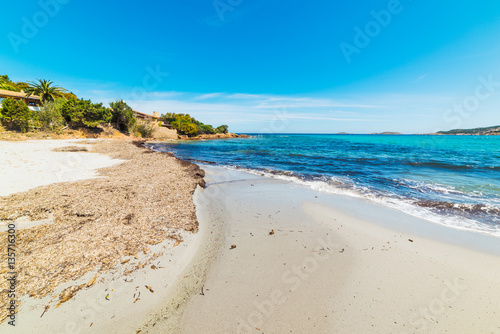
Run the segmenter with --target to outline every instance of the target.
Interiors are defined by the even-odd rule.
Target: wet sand
[[[63,333],[314,333],[500,333],[500,246],[497,238],[440,226],[364,200],[316,192],[298,184],[205,165],[207,188],[196,187],[202,183],[200,170],[167,154],[150,153],[127,142],[111,143],[85,145],[107,158],[121,159],[117,165],[88,174],[92,179],[47,185],[1,198],[3,220],[21,218],[18,231],[20,237],[30,236],[41,247],[33,253],[41,256],[22,255],[36,267],[48,259],[64,272],[39,277],[55,287],[44,286],[44,290],[30,290],[28,283],[20,290],[35,292],[35,297],[22,296],[15,330],[4,322],[0,327],[16,333],[58,332]],[[65,254],[80,254],[91,253],[99,265],[83,271],[65,271],[69,261]],[[114,231],[107,239],[100,236],[101,243],[92,244],[88,238],[93,229]],[[134,234],[112,224],[117,218],[141,229]],[[104,256],[102,252],[130,242],[138,246],[129,252],[121,248]],[[82,287],[57,307],[65,291],[72,287]],[[22,213],[32,219],[22,218],[21,203],[32,203],[32,209]],[[103,186],[113,194],[105,201]],[[60,141],[59,146],[82,145]],[[133,189],[141,199],[129,197]],[[31,266],[21,261],[18,266],[27,268]],[[164,235],[154,231],[164,227]],[[70,260],[80,267],[84,262]],[[155,232],[143,236],[140,231]],[[69,157],[70,152],[56,152]],[[51,243],[43,237],[53,236]],[[2,257],[0,271],[6,260]]]
[[[299,185],[219,168],[204,166],[208,188],[200,192],[198,200],[200,219],[203,223],[224,223],[225,235],[220,252],[204,283],[204,295],[197,294],[188,302],[178,333],[446,333],[500,333],[500,246],[497,238],[466,233],[469,247],[465,248],[449,242],[450,238],[459,242],[463,232],[451,230],[363,200],[319,193]]]

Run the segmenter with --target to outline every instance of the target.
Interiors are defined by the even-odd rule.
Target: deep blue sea
[[[215,164],[227,168],[239,169],[300,183],[319,191],[363,197],[437,223],[463,229],[469,229],[500,236],[500,136],[430,136],[408,135],[294,135],[275,134],[271,135],[254,135],[248,139],[196,141],[168,144],[155,144],[153,149],[173,152],[179,158],[196,162]]]

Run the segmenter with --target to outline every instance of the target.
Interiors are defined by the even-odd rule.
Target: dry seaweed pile
[[[16,266],[18,274],[17,296],[28,295],[35,298],[40,298],[52,292],[58,285],[81,277],[89,271],[103,272],[120,263],[121,257],[149,251],[148,246],[160,243],[168,238],[178,238],[176,231],[183,230],[195,232],[198,226],[192,194],[198,184],[203,185],[204,172],[195,165],[179,160],[169,154],[151,152],[140,145],[122,141],[95,144],[92,151],[106,154],[113,157],[129,160],[120,165],[100,170],[101,178],[69,183],[63,183],[40,187],[27,192],[0,198],[0,220],[9,222],[25,215],[34,220],[43,219],[53,215],[55,224],[37,226],[27,229],[16,230]],[[7,282],[4,278],[7,266],[7,231],[0,234],[0,306],[0,321],[5,319],[7,307]]]

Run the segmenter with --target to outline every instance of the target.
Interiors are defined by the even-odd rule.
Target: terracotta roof
[[[22,98],[26,98],[26,93],[23,92],[25,91],[17,92],[13,91],[5,90],[0,89],[0,97],[9,97]],[[40,97],[35,95],[32,95],[26,99],[36,100],[40,100]]]
[[[140,112],[134,110],[133,112],[136,114],[146,117],[154,118],[159,119],[159,117],[147,114]]]

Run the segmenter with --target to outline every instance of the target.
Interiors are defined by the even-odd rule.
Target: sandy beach
[[[48,141],[30,142],[0,142],[4,154],[1,183],[8,186],[8,196],[0,197],[0,218],[2,231],[0,240],[1,306],[2,323],[0,331],[23,333],[104,333],[135,333],[148,317],[162,306],[172,285],[190,262],[198,243],[198,226],[191,194],[202,181],[203,172],[195,165],[181,161],[168,154],[154,153],[129,141]],[[16,308],[15,327],[10,325],[5,317],[12,299],[8,298],[10,271],[7,260],[8,224],[15,224],[15,300]],[[14,182],[21,179],[25,182]]]
[[[500,246],[497,238],[482,234],[457,230],[431,223],[362,199],[322,193],[287,181],[204,165],[206,188],[200,187],[202,174],[194,165],[182,162],[168,154],[151,153],[128,142],[39,141],[35,151],[51,165],[51,161],[62,163],[73,154],[84,155],[89,164],[77,164],[78,173],[66,173],[61,180],[55,171],[37,183],[37,165],[30,142],[0,143],[2,150],[9,150],[9,164],[17,168],[2,170],[2,182],[12,189],[1,197],[3,225],[15,219],[17,227],[20,306],[14,329],[5,320],[0,326],[0,331],[21,333],[373,333],[500,333]],[[8,180],[19,176],[21,170],[34,178],[17,187]],[[52,152],[56,147],[85,146],[89,152]],[[2,232],[0,273],[6,266],[5,246],[6,232]],[[34,206],[29,210],[21,210],[28,203]],[[7,300],[2,294],[4,312]],[[46,284],[36,285],[37,279]]]
[[[500,334],[500,1],[314,1],[155,1],[150,3],[97,1],[42,0],[2,2],[3,37],[0,79],[0,334]]]
[[[209,273],[204,286],[204,295],[195,295],[188,304],[178,332],[185,333],[469,333],[500,333],[500,247],[497,238],[446,228],[364,200],[320,193],[296,184],[213,167],[205,167],[207,186],[197,205],[201,205],[202,221],[214,223],[224,221],[226,233],[219,256]],[[466,248],[456,244],[465,243]]]

